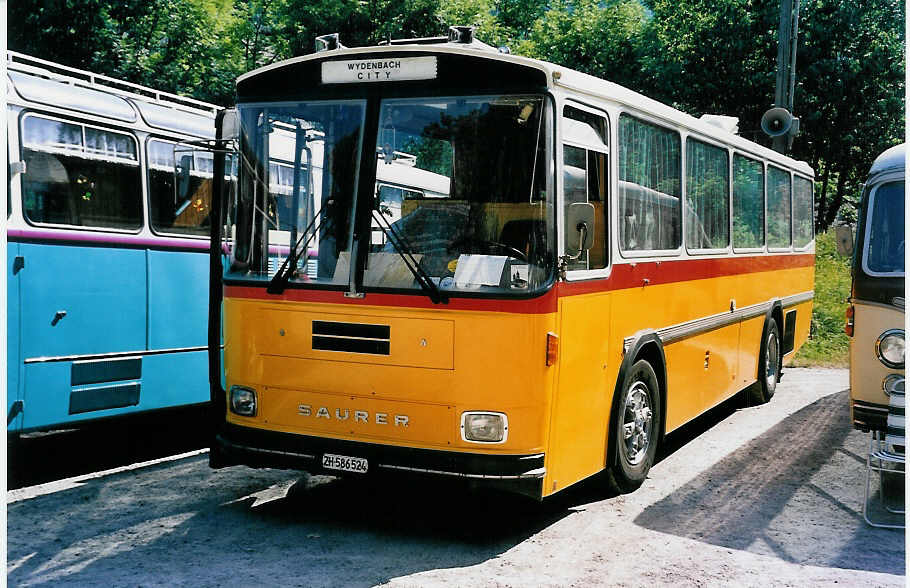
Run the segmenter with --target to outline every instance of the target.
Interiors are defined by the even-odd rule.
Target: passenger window
[[[805,248],[813,240],[814,228],[813,185],[811,181],[805,178],[794,176],[793,231],[794,247],[799,248]]]
[[[196,235],[209,235],[209,211],[211,206],[212,174],[212,154],[205,152],[195,152],[187,148],[177,148],[176,155],[181,161],[180,174],[176,177],[179,185],[175,188],[175,143],[155,139],[148,141],[148,171],[150,216],[152,228],[157,232]]]
[[[768,233],[768,248],[788,248],[791,243],[791,193],[790,174],[783,170],[769,166],[768,171],[768,193],[767,197]]]
[[[566,105],[563,114],[564,167],[564,184],[566,215],[570,205],[578,201],[593,204],[595,211],[595,222],[592,246],[580,259],[568,262],[568,268],[577,270],[605,268],[607,264],[607,227],[608,215],[607,172],[608,166],[607,125],[605,117]],[[573,232],[566,228],[566,251],[575,251],[579,243],[568,243]]]
[[[678,133],[634,118],[624,114],[619,120],[619,183],[618,208],[620,239],[620,248],[625,251],[675,250],[681,246],[681,141]]]
[[[687,230],[686,241],[688,249],[717,249],[726,248],[729,243],[729,163],[727,150],[692,139],[687,139],[687,167],[686,174],[687,196]]]
[[[23,160],[27,163],[22,183],[23,209],[26,217],[30,222],[64,225],[124,229],[137,229],[142,225],[140,174],[136,143],[133,137],[127,134],[28,115],[23,122]]]
[[[736,154],[733,160],[733,244],[735,249],[758,248],[764,246],[764,172],[762,163]]]

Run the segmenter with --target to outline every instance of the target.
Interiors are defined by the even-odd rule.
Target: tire
[[[637,489],[644,481],[654,461],[658,442],[661,419],[661,406],[658,379],[652,366],[645,360],[638,360],[626,374],[618,393],[614,398],[611,422],[610,449],[610,473],[617,490],[624,493]]]
[[[780,380],[781,370],[780,337],[776,320],[771,319],[766,330],[765,337],[760,346],[760,352],[758,372],[758,383],[751,388],[750,400],[755,404],[763,404],[769,402],[775,393],[777,384]]]

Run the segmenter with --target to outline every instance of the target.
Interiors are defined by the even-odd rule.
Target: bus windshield
[[[548,188],[548,130],[545,99],[540,95],[387,99],[380,104],[375,136],[362,137],[365,105],[360,102],[241,106],[243,157],[234,231],[233,272],[243,273],[245,278],[266,279],[275,274],[299,243],[297,267],[291,269],[288,283],[300,285],[321,284],[347,285],[351,276],[351,251],[361,251],[366,256],[359,282],[365,290],[421,290],[420,281],[429,279],[437,289],[451,292],[528,293],[550,284],[555,269],[552,185]],[[370,219],[355,219],[353,194],[360,174],[374,171],[359,169],[363,148],[376,159],[371,202],[355,206]],[[357,249],[350,227],[370,225]],[[271,178],[266,185],[266,159]]]
[[[903,275],[905,270],[904,258],[905,240],[905,213],[904,183],[899,181],[885,183],[877,187],[872,194],[869,209],[869,218],[867,232],[866,246],[863,257],[866,272],[872,275]]]

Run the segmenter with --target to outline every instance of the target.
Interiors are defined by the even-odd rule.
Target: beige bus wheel
[[[660,393],[657,377],[651,365],[646,360],[638,360],[625,376],[621,387],[614,401],[612,417],[610,446],[612,479],[621,492],[629,492],[639,487],[646,478],[655,457],[661,420]]]
[[[779,331],[776,320],[771,319],[768,325],[766,336],[761,346],[758,373],[758,384],[752,387],[751,398],[754,404],[767,403],[774,396],[781,372],[781,360]]]

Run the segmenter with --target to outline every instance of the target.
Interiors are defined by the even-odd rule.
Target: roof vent
[[[328,51],[347,48],[339,41],[339,33],[334,33],[330,34],[315,37],[315,52]]]
[[[450,43],[472,44],[474,37],[474,33],[475,27],[471,26],[449,26],[449,35],[448,39]]]
[[[703,114],[699,120],[700,120],[734,134],[738,134],[738,117],[719,115]]]

